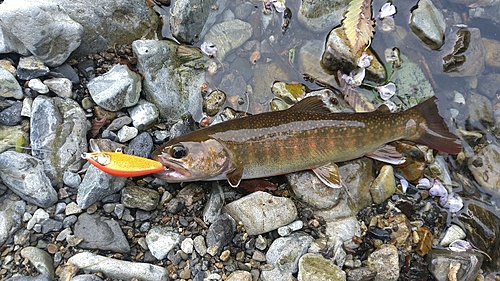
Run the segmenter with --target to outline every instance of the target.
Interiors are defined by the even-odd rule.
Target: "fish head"
[[[156,177],[162,180],[173,183],[178,182],[185,182],[211,179],[225,173],[231,165],[231,154],[227,148],[217,140],[211,139],[201,141],[171,141],[153,152],[152,157],[155,160],[160,162],[164,165],[165,170],[155,174]]]

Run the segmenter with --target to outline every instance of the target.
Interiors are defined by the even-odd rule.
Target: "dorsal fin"
[[[305,112],[324,113],[331,113],[331,112],[326,106],[322,100],[320,96],[311,96],[303,99],[288,109],[288,110],[295,111]]]

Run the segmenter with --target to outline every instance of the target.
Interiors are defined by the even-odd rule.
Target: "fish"
[[[225,180],[233,187],[237,187],[242,179],[265,178],[305,170],[312,170],[321,181],[332,188],[341,188],[341,183],[336,162],[341,162],[366,156],[393,164],[402,164],[405,159],[395,148],[387,143],[399,140],[405,140],[425,145],[448,154],[458,154],[462,149],[461,140],[447,129],[436,105],[437,99],[433,97],[405,111],[392,113],[384,105],[374,112],[360,113],[332,113],[325,106],[320,97],[313,96],[305,98],[290,108],[285,110],[258,114],[230,120],[182,135],[167,142],[153,152],[151,158],[165,165],[164,170],[154,174],[159,179],[172,183],[200,181]]]

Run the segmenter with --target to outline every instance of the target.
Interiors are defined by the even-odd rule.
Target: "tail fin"
[[[448,131],[442,117],[439,114],[436,102],[436,97],[431,97],[431,98],[415,106],[414,109],[418,111],[426,121],[426,129],[424,134],[418,138],[415,142],[426,145],[434,149],[451,154],[457,154],[462,151],[462,147],[460,139],[452,133]]]

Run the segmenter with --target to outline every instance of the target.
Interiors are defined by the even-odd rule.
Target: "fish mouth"
[[[189,171],[182,163],[175,161],[164,159],[161,157],[157,157],[159,158],[154,160],[161,162],[165,169],[166,170],[153,174],[158,178],[165,181],[170,182],[182,182],[187,180],[191,175]]]

